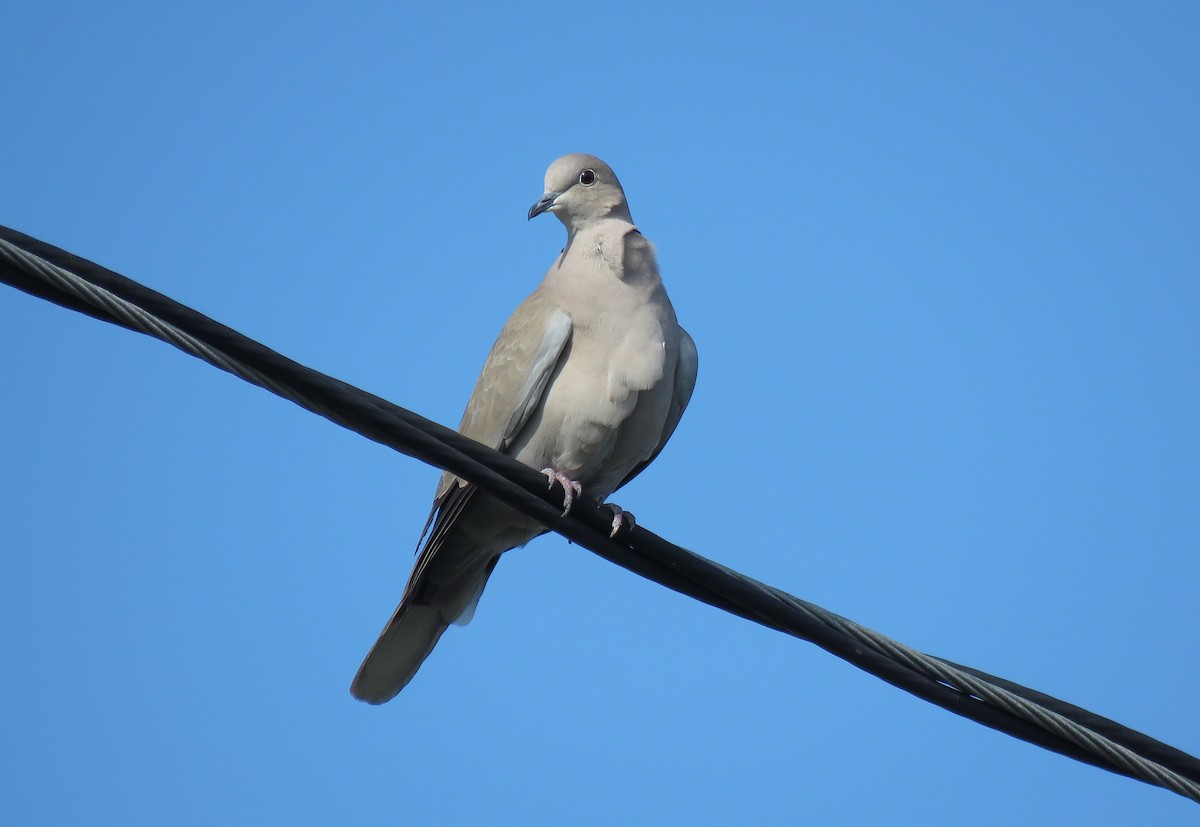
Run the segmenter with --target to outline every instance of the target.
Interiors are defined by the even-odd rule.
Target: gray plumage
[[[609,166],[595,156],[575,154],[556,159],[545,174],[545,193],[529,211],[529,217],[552,211],[567,226],[567,244],[537,289],[515,311],[502,330],[486,360],[459,427],[460,433],[489,445],[538,470],[550,469],[582,485],[584,494],[602,500],[639,473],[659,453],[675,429],[690,398],[697,374],[697,352],[691,337],[680,327],[660,279],[653,248],[633,224],[622,188]],[[436,490],[429,534],[400,603],[353,680],[352,695],[370,703],[386,703],[408,683],[450,623],[468,623],[499,556],[545,532],[545,528],[449,473],[444,473]]]

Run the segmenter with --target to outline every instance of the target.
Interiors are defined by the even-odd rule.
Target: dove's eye
[[[595,172],[590,169],[586,169],[579,175],[579,183],[585,186],[590,186],[595,183],[596,177]]]

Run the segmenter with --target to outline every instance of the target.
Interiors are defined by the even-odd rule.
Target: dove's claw
[[[571,479],[564,473],[551,467],[543,469],[542,473],[548,478],[549,483],[548,488],[552,489],[556,482],[563,488],[564,494],[562,516],[567,516],[571,509],[576,497],[582,493],[582,487],[580,483]]]
[[[621,534],[628,535],[636,525],[636,521],[633,514],[624,510],[619,506],[613,503],[604,503],[604,507],[608,508],[612,512],[613,516],[611,527],[610,538],[614,539]]]

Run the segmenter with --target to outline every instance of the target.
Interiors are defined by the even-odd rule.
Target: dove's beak
[[[544,194],[529,210],[528,215],[528,220],[536,216],[551,209],[554,205],[556,200],[562,193],[550,191]]]

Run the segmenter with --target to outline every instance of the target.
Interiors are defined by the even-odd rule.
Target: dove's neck
[[[588,218],[562,217],[568,232],[567,242],[563,252],[563,259],[580,245],[589,246],[602,243],[604,239],[616,240],[624,237],[628,232],[636,230],[627,208],[621,203],[620,208],[602,216]]]
[[[602,290],[604,284],[615,279],[641,291],[662,289],[652,247],[640,234],[635,226],[625,219],[610,218],[591,223],[568,235],[568,242],[547,277],[547,281],[569,283],[576,287],[591,284],[591,289]]]
[[[576,234],[599,225],[614,221],[622,222],[628,225],[634,225],[627,203],[622,200],[590,205],[585,212],[578,213],[570,212],[560,212],[556,213],[567,229],[569,239]]]

